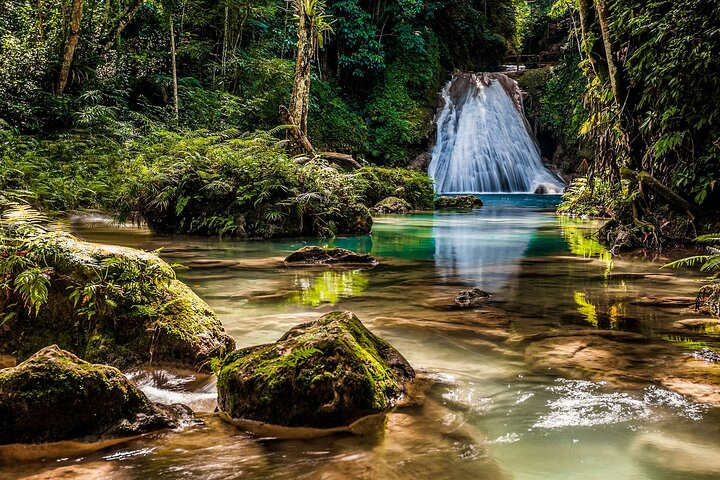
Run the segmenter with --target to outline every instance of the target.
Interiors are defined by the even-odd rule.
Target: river
[[[592,237],[598,223],[558,217],[553,213],[554,197],[492,195],[482,210],[378,217],[371,236],[320,241],[239,241],[155,236],[145,229],[120,229],[101,224],[76,226],[76,233],[87,240],[161,251],[162,258],[185,266],[177,274],[217,312],[240,347],[272,342],[293,326],[334,310],[352,310],[371,330],[393,344],[419,372],[423,400],[388,415],[384,423],[362,436],[344,434],[309,440],[262,438],[224,423],[214,415],[214,378],[185,371],[152,370],[128,373],[154,401],[191,404],[205,425],[149,435],[90,453],[72,444],[28,448],[0,465],[1,478],[214,479],[239,478],[288,479],[637,479],[720,478],[720,414],[706,403],[717,399],[718,391],[701,380],[720,371],[690,355],[703,346],[718,348],[720,328],[692,329],[677,321],[701,318],[690,307],[700,279],[694,272],[660,270],[667,257],[613,256]],[[328,270],[285,268],[280,259],[306,244],[329,244],[376,255],[382,264],[372,270]],[[457,292],[476,286],[493,294],[485,307],[462,311],[448,307]]]

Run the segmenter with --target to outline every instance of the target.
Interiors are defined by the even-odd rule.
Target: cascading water
[[[434,178],[436,191],[442,193],[561,193],[566,185],[544,166],[522,111],[521,96],[516,82],[503,74],[462,74],[453,78],[442,91],[444,106],[437,120],[437,140],[432,153],[429,175]]]

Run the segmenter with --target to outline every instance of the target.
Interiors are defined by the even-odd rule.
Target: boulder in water
[[[540,195],[548,194],[548,190],[547,186],[541,184],[541,185],[538,186],[533,194]]]
[[[488,293],[478,288],[474,288],[470,290],[462,292],[455,298],[454,305],[461,308],[471,308],[480,306],[486,303],[490,299],[491,295]]]
[[[234,341],[226,334],[220,321],[206,303],[175,277],[173,268],[154,254],[128,248],[87,243],[62,232],[47,231],[41,227],[28,227],[17,231],[9,227],[0,232],[6,242],[6,256],[0,259],[0,267],[4,263],[10,279],[0,291],[0,311],[10,315],[0,331],[0,353],[12,354],[21,361],[45,346],[55,344],[76,354],[85,360],[122,367],[154,361],[201,368],[206,367],[210,360],[234,349]],[[41,283],[46,289],[46,299],[30,308],[18,290],[8,286],[18,279],[41,270]],[[22,257],[25,263],[11,262],[15,257]]]
[[[333,232],[339,234],[341,233],[351,235],[365,235],[371,233],[373,222],[369,209],[365,205],[359,204],[350,204],[342,207],[333,221],[334,225]]]
[[[480,208],[484,205],[481,199],[472,195],[465,195],[461,196],[440,196],[435,201],[435,209],[469,209]]]
[[[372,211],[378,214],[405,214],[411,211],[412,209],[411,205],[406,201],[397,197],[388,197],[376,204]]]
[[[91,364],[54,345],[43,349],[16,367],[0,370],[0,444],[54,442],[92,436],[103,438],[132,435],[160,429],[177,427],[193,418],[189,408],[178,405],[169,407],[154,405],[118,370],[110,366]]]
[[[365,266],[372,267],[378,264],[377,260],[373,257],[366,254],[362,254],[339,248],[325,248],[314,246],[307,246],[291,254],[285,259],[285,263],[289,265],[318,265],[341,266]]]
[[[406,392],[404,385],[415,377],[415,372],[402,355],[390,345],[372,333],[351,312],[333,312],[316,321],[294,327],[274,344],[242,349],[227,356],[223,361],[218,374],[218,398],[220,409],[233,419],[251,420],[278,425],[297,427],[331,428],[349,425],[361,417],[382,412],[394,407]]]

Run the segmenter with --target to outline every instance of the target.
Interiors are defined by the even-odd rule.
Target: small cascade
[[[462,74],[454,77],[442,91],[444,106],[437,119],[437,137],[428,174],[435,179],[436,192],[443,193],[561,193],[566,185],[543,165],[539,150],[532,137],[529,126],[522,112],[522,97],[516,82],[504,74]]]

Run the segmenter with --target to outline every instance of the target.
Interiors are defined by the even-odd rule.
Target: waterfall
[[[434,178],[436,191],[442,193],[561,193],[564,188],[564,183],[543,165],[538,148],[531,135],[529,126],[522,112],[522,98],[516,82],[503,74],[461,74],[453,78],[442,90],[444,105],[437,119],[437,137],[428,174]]]

